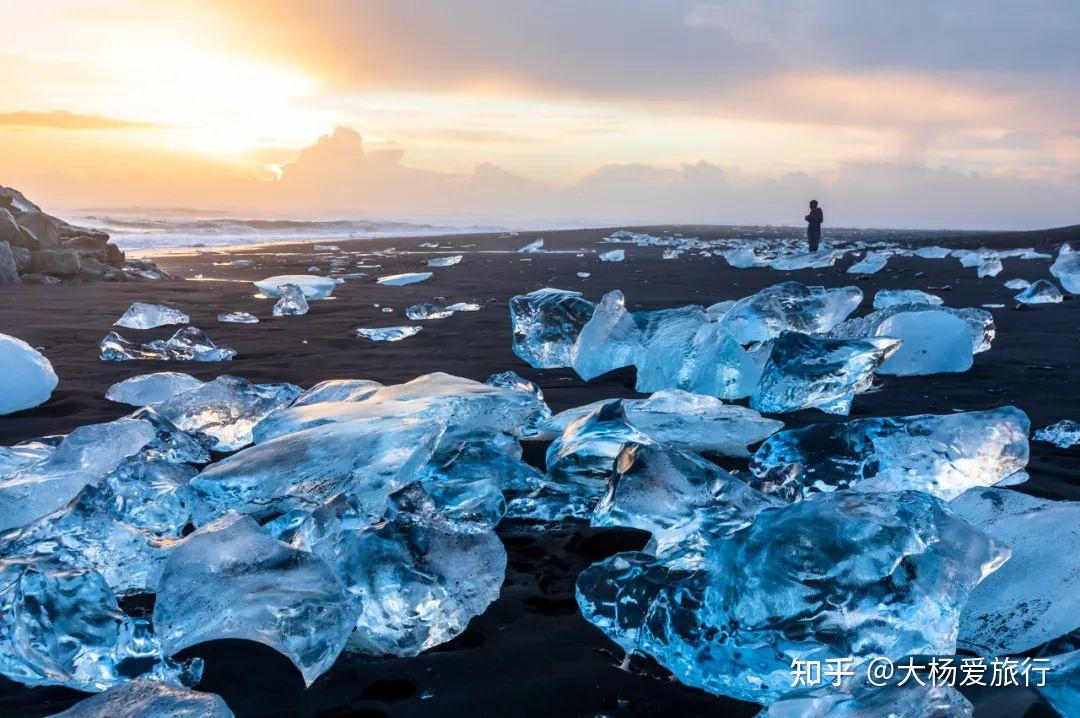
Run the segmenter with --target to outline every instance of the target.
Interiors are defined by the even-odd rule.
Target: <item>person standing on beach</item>
[[[809,204],[810,213],[804,217],[808,224],[807,233],[809,248],[809,252],[815,252],[819,249],[821,234],[821,226],[823,222],[823,211],[818,205],[818,200],[811,200]]]

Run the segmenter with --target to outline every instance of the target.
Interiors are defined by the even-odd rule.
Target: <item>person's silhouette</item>
[[[821,234],[821,226],[823,222],[823,211],[818,205],[818,200],[811,200],[809,204],[810,213],[804,217],[808,224],[807,233],[809,248],[810,252],[815,252],[819,249]]]

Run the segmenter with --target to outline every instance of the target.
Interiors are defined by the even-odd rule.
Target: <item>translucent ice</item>
[[[1080,714],[1080,650],[1074,650],[1066,653],[1050,656],[1047,665],[1049,677],[1045,686],[1036,689],[1063,718],[1074,718]]]
[[[358,401],[368,397],[377,389],[382,388],[382,384],[374,380],[352,379],[343,379],[339,380],[325,380],[304,391],[290,405],[295,407],[327,402],[341,402]]]
[[[359,328],[355,330],[355,336],[365,338],[374,341],[396,342],[416,335],[422,331],[423,327],[414,325],[410,326],[397,326],[373,328]]]
[[[843,252],[826,249],[822,249],[816,252],[799,253],[782,255],[768,263],[769,267],[775,270],[788,271],[816,268],[825,268],[833,265],[843,256]]]
[[[1025,304],[1059,303],[1063,301],[1063,296],[1060,290],[1051,282],[1047,280],[1041,279],[1035,282],[1015,296],[1016,301]]]
[[[236,350],[228,347],[217,347],[200,329],[189,326],[179,330],[167,340],[155,340],[143,345],[125,340],[115,332],[110,332],[100,343],[100,359],[106,361],[151,360],[198,361],[227,361],[236,356]]]
[[[166,656],[205,641],[230,638],[246,639],[262,643],[282,653],[299,669],[308,686],[334,663],[352,629],[354,612],[334,571],[320,558],[277,541],[250,518],[231,515],[198,530],[171,552],[157,588],[153,620]]]
[[[866,680],[866,676],[859,676],[856,683],[839,688],[827,687],[805,694],[794,693],[778,702],[772,704],[758,714],[757,718],[880,718],[884,716],[891,718],[973,718],[974,708],[961,693],[950,685],[940,684],[925,684],[910,678],[900,685],[904,677],[898,676],[887,685],[876,685]],[[957,667],[961,661],[954,658],[950,666]],[[925,661],[916,661],[916,665],[925,665]]]
[[[58,378],[47,358],[28,344],[14,337],[0,333],[0,415],[5,415],[40,405],[48,399],[58,383]]]
[[[1050,267],[1050,273],[1058,279],[1064,289],[1072,294],[1080,294],[1080,252],[1075,251],[1066,243],[1061,246],[1057,257]]]
[[[168,400],[172,397],[203,385],[203,382],[187,374],[178,372],[158,372],[135,376],[113,385],[106,392],[106,398],[112,401],[137,406],[144,406]]]
[[[376,282],[381,285],[392,286],[402,286],[422,282],[433,276],[433,272],[421,272],[417,273],[407,273],[382,276]]]
[[[129,617],[120,610],[116,597],[100,574],[88,568],[66,568],[48,562],[0,559],[0,673],[26,685],[59,685],[89,692],[101,691],[141,675],[155,680],[197,682],[201,674],[201,660],[185,666],[162,658],[158,642],[148,621]]]
[[[1031,282],[1027,280],[1018,278],[1016,279],[1009,280],[1004,283],[1005,288],[1016,290],[1022,290],[1031,286]]]
[[[517,250],[519,253],[531,253],[540,252],[544,246],[544,241],[542,238],[533,241]]]
[[[868,253],[860,260],[851,266],[846,270],[848,274],[873,274],[883,269],[892,253],[887,251],[874,251]]]
[[[577,582],[577,598],[584,616],[628,652],[649,654],[685,684],[748,701],[771,704],[792,691],[792,660],[821,661],[853,657],[855,670],[877,656],[895,660],[910,654],[953,654],[961,609],[971,589],[1004,561],[1009,553],[950,512],[941,501],[923,492],[859,493],[840,491],[789,505],[761,510],[748,526],[729,535],[714,535],[691,561],[674,549],[657,557],[639,553],[619,554],[583,571]]]
[[[211,457],[208,446],[213,444],[213,439],[203,434],[192,435],[180,429],[171,421],[150,407],[143,407],[124,418],[135,420],[141,420],[149,423],[154,431],[154,437],[139,454],[140,460],[160,460],[168,463],[179,464],[189,463],[200,464],[209,462]]]
[[[572,350],[579,334],[594,312],[596,305],[582,298],[581,292],[545,288],[523,295],[517,295],[510,300],[510,310],[513,333],[513,350],[516,355],[535,368],[555,368],[572,366]]]
[[[862,317],[849,319],[837,325],[827,333],[830,337],[851,339],[860,338],[867,338],[884,335],[880,328],[882,324],[901,313],[935,312],[948,313],[968,323],[971,327],[973,341],[971,353],[980,353],[989,349],[996,333],[993,317],[991,313],[982,309],[972,308],[955,308],[943,306],[921,305],[894,305],[884,309],[880,309]],[[908,319],[916,324],[916,316]]]
[[[853,286],[829,289],[819,286],[807,286],[792,281],[771,286],[738,301],[719,319],[719,325],[742,344],[767,341],[788,330],[806,333],[818,333],[827,331],[842,321],[858,307],[863,297],[861,290]]]
[[[467,529],[441,514],[418,484],[413,484],[392,496],[383,522],[363,528],[340,524],[318,539],[302,545],[331,564],[345,586],[357,614],[356,631],[350,639],[347,650],[372,655],[412,656],[445,642],[464,631],[469,621],[498,597],[504,578],[507,557],[501,541],[491,529],[473,526]]]
[[[747,245],[725,251],[722,255],[731,266],[735,268],[746,268],[758,266],[762,266],[768,262],[759,258],[753,246],[751,245]]]
[[[874,309],[882,309],[893,306],[914,304],[941,305],[945,302],[939,297],[919,290],[892,290],[882,289],[875,294],[873,305]]]
[[[206,468],[187,485],[194,502],[193,511],[199,524],[232,510],[264,519],[295,508],[313,510],[338,493],[347,492],[356,495],[376,518],[380,515],[387,495],[412,481],[430,458],[446,426],[437,422],[395,418],[383,418],[332,423],[279,437],[241,451]]]
[[[266,297],[281,297],[284,293],[284,288],[289,285],[294,285],[300,288],[307,300],[320,300],[329,297],[340,283],[333,278],[308,275],[278,275],[253,283]]]
[[[595,526],[620,526],[642,529],[653,534],[653,541],[647,549],[652,553],[659,553],[680,541],[693,540],[692,535],[706,519],[712,530],[735,531],[748,525],[756,514],[765,507],[779,505],[777,500],[760,493],[713,464],[693,454],[666,447],[631,443],[624,446],[617,458],[610,486],[596,507],[591,523]]]
[[[113,325],[133,329],[148,329],[163,326],[189,323],[189,317],[181,311],[164,305],[138,302],[132,304],[129,308]]]
[[[759,380],[761,367],[728,332],[724,325],[710,322],[697,307],[686,307],[684,311],[674,310],[653,328],[638,364],[636,390],[644,392],[673,388],[729,399],[745,397],[752,393]]]
[[[257,442],[333,422],[380,418],[409,418],[434,420],[480,433],[501,433],[518,435],[536,417],[544,414],[548,409],[535,393],[500,384],[487,384],[443,373],[423,375],[403,384],[381,387],[357,400],[345,402],[324,402],[307,406],[296,406],[275,412],[259,424],[252,434]]]
[[[102,486],[110,500],[112,509],[117,518],[148,535],[179,538],[192,518],[182,490],[197,472],[195,468],[185,464],[171,463],[158,458],[148,458],[144,455],[138,455],[127,459],[105,477]]]
[[[601,253],[599,256],[600,262],[622,262],[625,258],[625,250],[618,249],[620,250],[613,250]]]
[[[55,714],[54,718],[235,718],[221,697],[214,694],[190,690],[180,686],[143,679],[136,679],[119,684],[100,694],[84,699],[65,711]]]
[[[762,417],[758,412],[735,404],[725,404],[717,398],[675,390],[667,390],[654,393],[645,400],[624,400],[626,417],[633,426],[657,442],[695,451],[707,451],[729,456],[749,456],[747,446],[760,442],[783,427],[783,422]]]
[[[533,437],[537,435],[539,424],[551,418],[552,412],[545,402],[544,395],[539,386],[512,371],[507,371],[489,376],[484,382],[491,386],[515,390],[526,394],[534,403],[534,407],[523,425],[520,433],[521,437]]]
[[[897,491],[910,489],[927,492],[948,501],[972,487],[992,486],[1025,469],[1029,458],[1028,435],[1029,423],[1025,414],[1012,406],[988,411],[862,419],[841,423],[817,424],[773,434],[758,450],[751,461],[752,483],[766,492],[792,501],[817,493],[849,488],[860,491]]]
[[[481,439],[472,438],[459,441],[444,441],[419,478],[424,490],[431,498],[437,510],[450,521],[494,529],[506,512],[506,502],[502,492],[503,485],[511,483],[513,476],[519,473],[518,465],[522,465],[527,474],[539,473],[521,462],[519,458],[508,454],[495,442]]]
[[[834,414],[848,414],[854,395],[870,388],[875,370],[899,348],[899,341],[888,338],[872,338],[864,340],[841,340],[818,338],[796,332],[785,332],[776,339],[750,403],[751,408],[761,412],[779,413],[811,408]]]
[[[1012,551],[1012,556],[1004,566],[981,583],[972,593],[961,617],[959,644],[981,656],[1022,653],[1080,628],[1080,502],[1047,500],[1005,489],[977,488],[965,492],[948,505],[955,513]]]
[[[447,318],[455,313],[446,306],[433,303],[423,303],[408,307],[405,312],[407,317],[411,320],[427,320]]]
[[[462,261],[464,255],[454,255],[450,256],[428,259],[426,264],[430,267],[443,267],[456,265]]]
[[[0,541],[0,554],[6,559],[40,560],[71,568],[90,568],[99,572],[114,592],[123,594],[151,592],[156,585],[165,556],[167,544],[125,522],[123,517],[115,508],[111,490],[87,485],[65,508],[36,520],[18,530],[5,534]]]
[[[973,364],[974,335],[970,324],[950,313],[942,311],[921,311],[917,312],[899,312],[887,318],[878,325],[876,332],[877,336],[895,338],[901,341],[900,347],[876,371],[880,374],[905,376],[967,371]]]
[[[203,434],[212,439],[211,448],[217,451],[233,451],[252,443],[252,428],[274,410],[288,406],[300,393],[300,388],[291,384],[253,384],[241,378],[229,375],[222,375],[212,381],[153,406],[156,411],[186,432]]]
[[[622,292],[614,290],[605,295],[597,305],[592,316],[579,333],[571,353],[571,365],[581,378],[588,380],[615,369],[632,365],[639,361],[644,350],[644,337],[634,318],[625,308],[625,302]]]
[[[15,471],[0,478],[0,530],[24,525],[37,518],[62,508],[88,483],[94,483],[116,468],[123,459],[138,452],[155,438],[154,427],[147,421],[127,419],[120,419],[113,422],[83,426],[76,429],[63,440],[55,452],[38,461],[24,464]]]
[[[1066,419],[1036,431],[1034,438],[1037,440],[1050,442],[1061,448],[1068,448],[1080,444],[1080,423]]]
[[[256,316],[246,312],[229,312],[219,314],[217,320],[221,323],[232,323],[247,324],[258,323],[259,320]]]
[[[288,284],[281,287],[281,292],[280,297],[274,306],[272,312],[274,316],[296,316],[306,314],[309,310],[309,306],[302,289],[298,286],[294,284]]]
[[[938,259],[946,257],[951,254],[951,250],[938,246],[930,246],[928,247],[923,247],[915,250],[914,254],[920,258],[933,259]]]

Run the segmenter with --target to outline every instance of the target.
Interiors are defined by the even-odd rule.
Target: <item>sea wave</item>
[[[272,242],[305,241],[403,236],[424,236],[465,233],[504,231],[502,227],[456,224],[437,224],[397,221],[338,219],[324,220],[279,219],[198,218],[150,215],[115,215],[94,213],[69,218],[73,224],[92,227],[108,232],[113,242],[123,249],[180,248],[189,247],[215,247]]]

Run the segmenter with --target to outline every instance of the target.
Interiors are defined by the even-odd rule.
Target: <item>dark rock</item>
[[[0,286],[21,284],[18,273],[16,260],[11,250],[10,245],[6,242],[0,242]]]
[[[124,282],[133,281],[134,277],[131,276],[126,272],[121,269],[115,268],[110,268],[103,276],[104,281],[119,282]]]
[[[33,233],[41,248],[57,248],[61,246],[62,238],[57,220],[49,215],[39,211],[30,210],[20,213],[15,218],[17,224]]]
[[[112,270],[110,266],[95,258],[82,255],[80,258],[80,270],[79,274],[80,278],[89,279],[103,279],[108,272]]]
[[[107,235],[100,235],[81,233],[63,240],[63,247],[71,249],[104,252],[108,241]]]
[[[61,282],[59,278],[52,276],[35,273],[29,273],[27,274],[23,274],[20,278],[23,284],[33,284],[46,285],[57,284]]]
[[[0,242],[5,242],[13,246],[20,246],[22,243],[22,236],[20,230],[11,213],[6,209],[0,207]]]
[[[44,249],[31,252],[31,263],[30,268],[33,273],[47,274],[62,277],[69,277],[77,275],[80,269],[80,256],[75,250],[65,249]]]
[[[32,250],[37,250],[42,248],[42,246],[33,232],[26,228],[19,226],[20,239],[15,243],[26,248]]]
[[[111,266],[119,268],[124,265],[126,257],[124,251],[114,244],[106,244],[106,257],[105,262]]]
[[[17,216],[21,213],[27,211],[41,211],[40,207],[30,201],[19,191],[8,187],[0,186],[0,206],[8,209],[13,215]]]
[[[98,229],[72,225],[62,220],[57,220],[59,229],[61,236],[65,242],[78,238],[87,237],[92,238],[104,245],[110,237],[108,233]]]
[[[17,269],[21,273],[19,274],[30,271],[31,259],[31,254],[30,250],[24,247],[11,247],[11,250],[14,257]]]
[[[157,268],[155,263],[151,260],[138,258],[127,259],[126,264],[127,268],[139,270],[153,270]]]

